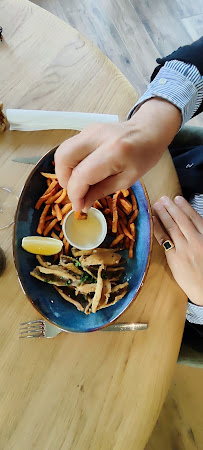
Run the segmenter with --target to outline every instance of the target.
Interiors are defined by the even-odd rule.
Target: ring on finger
[[[162,245],[164,248],[166,252],[170,250],[175,247],[174,242],[173,244],[172,240],[169,239],[165,240],[162,244]]]

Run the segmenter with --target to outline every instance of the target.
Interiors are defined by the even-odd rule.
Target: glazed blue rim
[[[27,289],[25,281],[21,274],[18,255],[18,251],[21,245],[16,245],[16,233],[18,225],[18,216],[22,201],[27,188],[32,177],[37,171],[42,162],[44,162],[48,156],[52,156],[58,147],[56,147],[45,154],[34,167],[26,181],[20,195],[15,215],[13,239],[13,252],[15,265],[18,276],[19,282],[23,291],[33,306],[40,314],[43,317],[49,322],[61,328],[62,330],[72,332],[80,332],[78,333],[96,331],[105,327],[114,322],[129,307],[136,298],[140,291],[143,285],[148,272],[151,257],[152,247],[152,238],[153,232],[151,210],[150,202],[148,196],[145,186],[142,180],[140,180],[132,187],[134,191],[136,185],[136,196],[138,195],[138,191],[144,193],[145,209],[148,216],[149,229],[148,232],[148,253],[146,262],[142,277],[139,281],[138,287],[135,291],[131,289],[122,301],[130,296],[130,300],[122,307],[120,302],[107,308],[98,311],[95,315],[99,316],[102,312],[106,319],[101,325],[90,326],[86,329],[79,329],[73,326],[65,325],[50,317],[40,309],[40,307],[36,305],[30,294],[29,288]],[[118,312],[113,313],[112,308],[118,309]],[[78,313],[83,314],[82,321],[84,324],[84,313]],[[63,301],[70,306],[70,304],[65,300]],[[61,300],[60,296],[57,292],[57,301],[59,296]],[[112,314],[107,314],[110,309]],[[43,286],[47,289],[47,285]],[[119,303],[119,308],[116,307]],[[72,304],[71,306],[76,309]],[[86,318],[93,315],[89,315]]]

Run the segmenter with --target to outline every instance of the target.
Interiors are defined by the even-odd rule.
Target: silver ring
[[[162,243],[162,245],[164,248],[166,252],[175,247],[174,243],[169,239],[165,241]]]

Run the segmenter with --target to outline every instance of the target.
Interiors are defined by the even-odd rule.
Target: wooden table
[[[37,318],[37,314],[22,292],[15,272],[12,253],[12,226],[0,232],[0,244],[6,252],[7,268],[0,281],[1,320],[0,325],[0,387],[1,401],[0,424],[1,448],[5,450],[32,449],[70,450],[103,449],[143,449],[157,419],[166,395],[177,358],[183,330],[186,308],[186,298],[173,280],[166,263],[163,249],[154,243],[150,269],[144,287],[136,300],[119,321],[149,322],[149,330],[127,333],[62,334],[51,340],[18,340],[19,322]],[[137,100],[137,95],[130,84],[112,63],[95,47],[76,31],[60,20],[36,6],[25,0],[1,0],[1,25],[4,29],[4,42],[0,44],[1,69],[0,74],[0,99],[6,108],[14,108],[83,111],[118,114],[120,120],[124,120],[129,110]],[[14,156],[42,155],[48,150],[74,134],[74,131],[16,132],[5,132],[0,137],[0,184],[9,187],[18,195],[32,167],[12,162]],[[146,175],[145,181],[152,204],[162,194],[173,196],[179,192],[179,185],[170,154],[166,152],[157,166]]]

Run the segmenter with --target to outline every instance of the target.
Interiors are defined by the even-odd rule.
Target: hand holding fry
[[[55,164],[56,174],[60,184],[67,191],[74,210],[78,211],[82,210],[86,212],[95,201],[121,189],[125,191],[128,187],[132,185],[151,168],[156,164],[180,127],[181,121],[181,113],[173,104],[161,99],[151,99],[142,105],[136,114],[127,122],[116,124],[95,125],[84,129],[81,133],[66,141],[57,149],[55,156]]]

